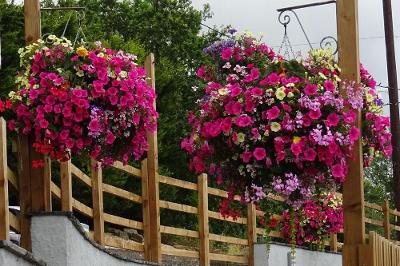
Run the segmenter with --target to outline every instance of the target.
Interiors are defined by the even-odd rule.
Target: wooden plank
[[[19,233],[21,229],[20,224],[19,218],[16,217],[13,213],[9,212],[9,222],[10,226],[14,231]]]
[[[191,206],[183,204],[180,204],[172,202],[161,200],[159,202],[159,207],[161,208],[168,209],[181,212],[194,214],[198,214],[198,208]]]
[[[369,218],[365,218],[365,223],[366,223],[382,227],[384,226],[384,222],[382,221],[381,221],[374,219]]]
[[[147,159],[146,159],[141,162],[141,169],[142,177],[141,181],[142,185],[142,208],[143,218],[144,240],[144,255],[145,259],[149,259],[150,257],[150,223],[149,221],[150,217],[149,212],[148,191],[148,187],[147,182],[148,184],[147,163]]]
[[[207,266],[210,264],[209,251],[210,253],[209,240],[210,235],[209,230],[208,207],[208,178],[207,174],[202,174],[198,176],[198,201],[199,209],[198,207],[199,218],[198,216],[199,222],[199,231],[200,245],[199,250],[200,262],[199,266]]]
[[[213,234],[209,234],[209,239],[210,241],[214,241],[226,243],[235,244],[239,245],[248,246],[249,242],[248,239],[244,239],[235,237],[225,236]]]
[[[270,237],[279,238],[283,239],[284,238],[281,231],[271,231],[269,234]],[[265,229],[261,228],[257,228],[256,231],[258,235],[264,235],[265,233]]]
[[[335,234],[331,233],[330,236],[329,247],[330,245],[330,251],[335,252],[339,251],[338,250],[338,247],[337,234]]]
[[[93,209],[86,205],[75,199],[72,199],[72,203],[73,209],[82,214],[87,216],[91,218],[93,217]]]
[[[8,169],[7,160],[7,136],[6,132],[7,128],[5,119],[0,116],[0,240],[9,240],[10,236],[9,229],[10,228],[9,221],[9,202],[7,170]]]
[[[100,163],[92,159],[91,162],[92,189],[93,211],[94,235],[94,240],[100,244],[104,246],[104,223],[103,200],[102,177],[102,169]]]
[[[390,214],[397,216],[399,216],[400,218],[400,212],[399,211],[390,209]]]
[[[149,146],[147,153],[147,175],[148,179],[147,186],[147,193],[149,222],[150,230],[149,229],[150,237],[149,249],[146,252],[145,248],[145,259],[152,262],[161,263],[162,259],[161,254],[161,245],[160,222],[159,196],[158,163],[158,154],[157,131],[147,133],[147,139]],[[146,57],[145,64],[147,83],[155,92],[155,75],[154,56],[152,53]],[[156,103],[154,100],[154,107],[156,107]]]
[[[129,165],[123,165],[123,163],[119,161],[116,161],[113,165],[113,167],[126,173],[129,174],[133,175],[133,176],[141,178],[141,170]]]
[[[105,236],[105,245],[111,247],[128,250],[138,251],[139,252],[143,252],[144,248],[142,243],[140,243],[130,240],[123,239],[119,237],[114,236],[106,233]]]
[[[210,253],[210,259],[214,261],[221,261],[233,263],[246,264],[248,263],[248,257],[246,256],[242,256],[226,255],[222,254]]]
[[[350,266],[359,266],[358,246],[365,243],[364,231],[365,233],[364,208],[363,171],[363,159],[361,142],[358,140],[353,147],[352,154],[353,159],[349,164],[349,170],[343,186],[344,225],[343,265]],[[339,60],[339,65],[342,70],[341,77],[344,80],[350,80],[359,83],[360,79],[359,43],[358,22],[358,0],[337,0],[337,25]],[[361,129],[361,115],[358,111],[357,116],[356,126]],[[341,91],[344,96],[346,91]]]
[[[104,213],[104,221],[108,223],[113,223],[111,224],[119,225],[124,227],[136,229],[141,230],[143,230],[143,223],[138,221],[132,220],[125,218],[113,215],[106,213]]]
[[[162,183],[190,190],[197,191],[197,184],[190,182],[173,178],[171,177],[160,175],[159,176],[159,182]]]
[[[161,248],[161,250],[162,254],[167,255],[183,257],[199,258],[199,252],[197,251],[185,250],[181,249],[177,249],[170,246],[164,246],[164,244]]]
[[[212,195],[224,198],[228,198],[228,192],[220,189],[212,188],[208,188],[208,191],[210,195]],[[241,197],[239,195],[235,195],[234,198],[234,200],[239,201],[241,201]]]
[[[72,169],[71,164],[72,166],[71,160],[68,160],[68,161],[60,163],[60,167],[61,187],[61,207],[62,211],[67,211],[71,212],[73,208],[72,205]]]
[[[166,234],[181,236],[195,238],[199,238],[199,232],[197,231],[190,230],[186,229],[178,228],[167,226],[161,225],[160,228],[160,232]]]
[[[59,199],[61,199],[61,189],[53,182],[51,182],[51,189],[52,195]]]
[[[142,202],[142,197],[138,195],[133,193],[111,185],[103,183],[103,192],[122,198],[133,202],[141,204]]]
[[[21,247],[27,250],[31,250],[30,218],[29,213],[31,209],[31,197],[30,174],[29,146],[28,137],[20,133],[17,140],[18,148],[18,165],[19,187],[20,212],[21,234]]]
[[[255,262],[255,249],[254,244],[257,243],[257,227],[256,222],[257,224],[256,217],[256,208],[254,204],[250,203],[247,206],[247,224],[248,244],[249,248],[248,257],[248,262],[249,266],[254,266]]]
[[[18,178],[14,172],[8,167],[7,168],[7,177],[9,182],[14,188],[14,189],[18,191],[19,187],[18,182]]]
[[[90,177],[88,176],[77,167],[73,164],[71,164],[71,171],[74,176],[75,176],[85,184],[90,187],[92,186],[92,182]]]
[[[390,240],[391,229],[390,226],[390,214],[389,210],[390,210],[388,199],[387,201],[386,199],[382,207],[383,208],[384,218],[383,224],[384,230],[384,234],[385,238]]]
[[[366,202],[364,202],[364,206],[368,208],[373,209],[379,211],[383,211],[383,207],[377,204]]]
[[[216,219],[233,223],[236,223],[246,225],[247,223],[247,218],[241,217],[231,218],[233,217],[228,217],[224,218],[219,212],[209,211],[209,218]]]
[[[51,168],[52,162],[50,157],[49,156],[45,156],[44,158],[45,162],[43,170],[43,175],[44,181],[43,185],[44,185],[43,191],[44,195],[45,207],[45,211],[50,212],[52,211],[52,207],[51,188],[51,183],[52,175]]]

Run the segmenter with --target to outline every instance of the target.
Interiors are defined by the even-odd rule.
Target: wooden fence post
[[[359,246],[365,244],[365,227],[363,173],[363,159],[361,141],[357,140],[352,151],[353,160],[349,163],[349,169],[343,187],[344,226],[343,266],[359,266]],[[342,70],[341,76],[342,80],[350,80],[359,83],[360,79],[359,43],[358,16],[358,0],[337,0],[337,25],[339,66]],[[361,113],[357,111],[357,118],[355,126],[361,130]],[[341,93],[345,95],[345,90]]]
[[[247,223],[248,241],[248,245],[249,249],[248,254],[248,262],[249,266],[254,266],[254,244],[257,243],[256,221],[256,209],[254,204],[250,202],[247,206]]]
[[[61,207],[62,211],[66,211],[71,212],[73,211],[72,202],[72,179],[71,164],[71,160],[68,160],[68,161],[60,163],[61,188]]]
[[[29,144],[28,137],[19,133],[17,142],[18,146],[18,165],[19,189],[20,211],[20,216],[21,238],[20,243],[23,248],[27,250],[31,250],[30,218],[28,214],[31,210],[31,194],[30,171]]]
[[[337,234],[335,234],[331,233],[330,236],[330,251],[335,252],[339,251],[338,250],[338,247]]]
[[[210,265],[209,250],[209,234],[208,203],[208,185],[207,174],[202,174],[198,176],[198,200],[199,222],[199,234],[200,246],[199,250],[200,262],[199,266],[206,266]]]
[[[100,164],[95,160],[91,160],[91,169],[92,189],[93,211],[94,236],[94,240],[100,244],[100,245],[104,245],[104,227],[103,204],[103,200],[102,177],[102,169]]]
[[[383,204],[384,222],[383,220],[384,230],[384,235],[386,239],[390,240],[391,229],[390,226],[390,209],[388,200],[385,200],[384,204]]]
[[[9,240],[9,206],[8,187],[8,183],[7,170],[8,166],[7,161],[7,144],[6,127],[6,123],[5,121],[1,116],[0,121],[0,179],[0,240]]]
[[[158,154],[157,131],[147,133],[147,139],[149,146],[147,154],[147,193],[146,198],[148,206],[146,215],[148,220],[148,233],[149,239],[148,248],[145,254],[145,259],[152,262],[161,263],[162,259],[161,252],[160,214],[159,201],[159,187],[158,164]],[[155,77],[154,56],[151,52],[146,58],[145,63],[146,76],[148,85],[155,90]],[[154,101],[154,107],[157,105]]]

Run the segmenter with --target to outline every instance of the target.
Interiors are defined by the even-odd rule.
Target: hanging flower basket
[[[197,73],[201,82],[196,110],[188,116],[192,130],[190,136],[182,140],[181,146],[191,155],[190,166],[197,173],[206,172],[217,178],[218,183],[226,185],[230,191],[230,199],[237,193],[241,195],[244,202],[257,202],[265,197],[270,192],[283,196],[291,207],[298,207],[322,191],[336,191],[342,184],[348,171],[354,145],[360,137],[361,133],[356,124],[358,110],[363,112],[363,145],[366,164],[375,156],[390,156],[391,150],[389,127],[389,119],[382,116],[382,102],[377,95],[372,77],[363,68],[362,73],[363,81],[360,85],[350,81],[341,81],[340,71],[331,53],[325,50],[312,51],[305,61],[286,61],[272,51],[267,45],[257,42],[254,38],[244,35],[215,43],[204,50],[209,56],[209,63],[200,67]],[[223,203],[221,212],[230,216],[229,204]]]
[[[135,56],[103,47],[99,43],[92,49],[88,49],[82,46],[75,49],[67,39],[50,36],[48,42],[39,41],[20,50],[21,70],[17,78],[17,90],[10,93],[10,99],[3,103],[1,110],[6,109],[5,115],[8,120],[8,129],[27,135],[32,134],[34,141],[33,146],[39,152],[61,161],[69,159],[71,154],[78,155],[86,154],[106,165],[110,165],[117,160],[127,163],[129,159],[139,160],[144,154],[148,148],[146,132],[155,130],[157,114],[153,105],[155,98],[155,92],[146,83],[145,70],[137,65]]]

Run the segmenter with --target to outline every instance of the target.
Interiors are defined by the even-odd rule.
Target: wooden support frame
[[[72,171],[71,160],[68,160],[68,161],[60,163],[61,188],[61,207],[62,211],[66,211],[71,212],[73,211],[72,200]]]
[[[363,162],[361,141],[358,140],[353,149],[353,156],[354,160],[349,162],[349,171],[344,183],[343,192],[344,218],[345,222],[344,231],[343,265],[348,266],[359,266],[359,252],[358,247],[365,244],[365,218],[364,209],[363,170]],[[343,80],[360,81],[359,39],[358,24],[358,0],[337,0],[337,22],[339,61],[339,65],[342,70],[341,76]],[[357,117],[356,126],[361,129],[361,115],[359,111]]]
[[[103,200],[102,177],[102,169],[100,164],[95,160],[91,160],[91,167],[92,189],[93,210],[94,240],[101,245],[104,245],[105,242],[104,237],[104,219]]]
[[[8,167],[7,162],[7,140],[6,127],[7,129],[6,121],[2,118],[0,118],[0,204],[0,240],[9,240],[10,237],[9,232],[10,225],[9,214],[9,205],[8,186],[8,182],[7,171]]]
[[[198,176],[198,201],[199,223],[199,237],[200,241],[199,254],[200,266],[206,266],[210,265],[210,258],[209,239],[210,233],[209,235],[208,203],[208,178],[207,174],[202,174]]]
[[[256,217],[257,217],[256,208],[254,204],[250,202],[247,206],[247,222],[248,242],[248,246],[249,250],[248,255],[248,262],[249,266],[253,266],[255,265],[254,256],[254,244],[257,243],[257,236]]]
[[[159,186],[158,163],[158,154],[157,131],[154,132],[148,132],[147,136],[147,140],[149,144],[149,149],[147,153],[147,181],[146,188],[142,187],[147,193],[141,197],[143,197],[143,203],[146,204],[144,216],[146,216],[146,225],[148,226],[147,233],[149,237],[149,241],[145,247],[145,259],[152,262],[161,263],[162,260],[161,251],[160,215],[159,198]],[[155,66],[154,68],[155,61],[154,56],[151,52],[146,58],[145,63],[146,76],[148,85],[155,90]],[[157,105],[154,101],[154,107]]]

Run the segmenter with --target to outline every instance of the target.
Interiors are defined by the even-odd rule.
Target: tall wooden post
[[[91,160],[91,165],[92,195],[93,213],[94,235],[94,240],[100,244],[100,245],[104,245],[105,241],[104,230],[104,213],[103,204],[102,171],[102,167],[96,160]]]
[[[354,147],[353,154],[354,160],[349,160],[349,171],[344,184],[343,192],[344,220],[345,221],[344,230],[343,265],[348,266],[358,266],[358,246],[365,243],[365,239],[364,206],[363,202],[364,198],[363,181],[363,163],[361,142],[358,140]],[[360,81],[359,39],[358,24],[358,0],[337,0],[337,16],[339,59],[339,65],[342,70],[342,80],[351,80],[356,82]],[[357,127],[361,129],[361,113],[357,114]]]
[[[257,242],[256,221],[256,209],[255,204],[251,203],[250,202],[247,206],[247,222],[248,242],[249,249],[248,256],[248,264],[249,266],[253,266],[255,265],[254,252],[254,246]]]
[[[206,266],[210,265],[209,248],[209,229],[208,206],[208,179],[207,174],[202,174],[198,176],[198,196],[199,226],[199,237],[200,241],[199,254],[199,266]]]
[[[71,212],[73,211],[72,200],[72,175],[71,164],[71,160],[69,160],[65,162],[61,162],[60,166],[61,186],[61,207],[62,211],[66,211]]]
[[[161,252],[160,214],[159,201],[159,187],[158,164],[158,154],[157,131],[147,133],[147,140],[149,144],[149,149],[147,153],[147,199],[148,209],[147,218],[149,230],[148,229],[149,237],[149,242],[146,251],[146,245],[145,248],[145,259],[154,262],[161,263],[162,259]],[[145,67],[147,78],[147,82],[155,91],[155,77],[154,56],[151,52],[146,58],[145,63]],[[154,107],[157,105],[154,101]]]
[[[9,240],[10,235],[9,234],[9,205],[8,186],[7,167],[8,169],[7,158],[7,146],[6,127],[6,123],[4,119],[0,117],[0,240]]]

